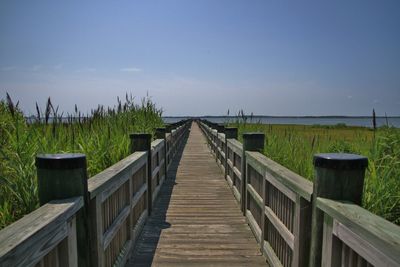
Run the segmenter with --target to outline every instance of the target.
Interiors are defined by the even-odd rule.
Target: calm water
[[[247,122],[251,123],[276,124],[289,124],[312,125],[318,124],[323,125],[335,125],[341,123],[343,123],[349,126],[355,126],[372,127],[372,117],[277,117],[257,116],[253,116],[252,121],[248,117]],[[235,122],[237,118],[233,117],[201,117],[201,119],[206,119],[212,122],[218,123]],[[388,117],[388,124],[395,127],[400,128],[400,117]],[[164,117],[163,120],[167,123],[172,123],[189,117]],[[382,117],[376,117],[377,127],[381,126],[386,125],[386,118]]]

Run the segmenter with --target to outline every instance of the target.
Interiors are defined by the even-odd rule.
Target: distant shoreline
[[[245,121],[248,123],[275,124],[296,125],[337,125],[356,126],[372,128],[373,126],[373,116],[339,116],[335,115],[325,116],[278,116],[256,115],[246,115],[244,116],[163,116],[162,119],[167,123],[175,122],[182,119],[192,118],[197,119],[206,119],[216,123],[223,123],[239,121]],[[376,123],[377,127],[384,126],[392,126],[400,128],[400,116],[376,116]]]
[[[280,116],[260,115],[245,115],[246,118],[252,117],[255,118],[255,117],[260,118],[318,118],[345,118],[349,119],[353,118],[358,119],[356,118],[365,119],[372,118],[372,116],[338,116],[334,115],[320,116],[309,116],[311,115],[305,116]],[[225,116],[223,115],[219,116],[212,115],[214,116],[203,115],[205,116],[162,116],[162,118],[240,118],[243,116]],[[400,119],[400,116],[376,116],[376,118],[384,119],[386,118],[391,119],[389,118]]]

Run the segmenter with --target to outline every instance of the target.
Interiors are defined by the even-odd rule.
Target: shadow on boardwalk
[[[180,163],[184,149],[186,145],[189,134],[188,134],[183,141],[171,163],[170,169],[168,170],[167,177],[159,193],[159,197],[157,198],[151,215],[146,223],[144,228],[140,236],[137,241],[137,244],[134,249],[134,252],[131,258],[128,262],[126,266],[151,266],[153,262],[154,257],[161,234],[164,229],[171,227],[171,224],[167,222],[167,216],[166,216],[170,201],[174,186],[176,185],[176,178],[178,167]]]
[[[139,239],[128,266],[266,266],[266,262],[260,251],[259,247],[221,171],[207,146],[206,141],[197,124],[193,123],[191,129],[189,137],[180,148],[172,164],[166,181],[154,206],[153,213],[149,218]]]

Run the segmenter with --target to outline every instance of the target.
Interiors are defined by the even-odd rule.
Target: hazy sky
[[[84,111],[101,104],[114,106],[117,96],[124,97],[126,91],[139,99],[148,93],[158,105],[165,110],[165,115],[185,115],[226,114],[228,109],[235,114],[240,108],[249,113],[272,115],[370,115],[374,107],[378,114],[400,115],[400,0],[345,0],[285,1],[281,0],[245,1],[193,0],[169,1],[34,1],[0,0],[0,97],[4,99],[6,90],[15,99],[19,99],[24,110],[33,113],[35,101],[43,106],[48,96],[64,111],[72,111],[75,103]]]

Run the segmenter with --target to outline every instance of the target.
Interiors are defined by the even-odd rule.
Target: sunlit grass
[[[311,181],[314,179],[313,155],[318,153],[341,152],[360,154],[369,157],[369,166],[366,173],[362,207],[395,223],[400,224],[400,129],[384,127],[377,129],[375,133],[372,129],[361,127],[346,127],[345,125],[329,126],[316,125],[312,126],[300,125],[269,125],[258,123],[249,123],[239,120],[229,124],[239,128],[239,140],[244,132],[265,132],[266,140],[264,154],[274,160]]]
[[[0,101],[0,229],[30,212],[38,207],[38,197],[35,158],[38,153],[84,153],[87,157],[88,175],[90,177],[122,159],[129,154],[129,133],[136,132],[145,132],[152,133],[153,129],[163,125],[161,117],[162,113],[148,97],[138,104],[133,102],[133,98],[127,96],[124,102],[118,99],[117,105],[111,109],[100,106],[87,115],[83,115],[76,106],[74,114],[63,115],[58,113],[58,108],[54,108],[49,98],[44,112],[37,107],[37,114],[35,120],[27,123],[22,113],[9,97],[7,101]]]

